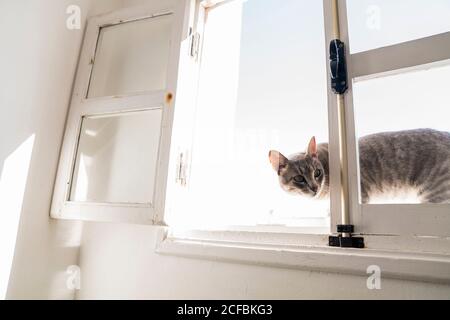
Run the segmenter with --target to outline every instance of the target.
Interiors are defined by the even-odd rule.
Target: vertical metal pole
[[[332,0],[332,10],[333,28],[333,33],[334,39],[339,39],[340,41],[340,32],[339,21],[338,4],[338,0]]]
[[[339,150],[340,168],[341,190],[341,222],[344,226],[350,224],[349,213],[349,190],[347,158],[347,139],[346,124],[345,105],[344,94],[338,94],[337,97],[338,119],[339,135]],[[340,39],[339,12],[338,0],[332,0],[333,35],[335,39]],[[351,235],[347,233],[343,233],[342,236],[347,237]]]

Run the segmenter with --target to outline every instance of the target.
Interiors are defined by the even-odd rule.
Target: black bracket
[[[348,87],[348,80],[346,59],[345,50],[345,45],[341,40],[335,39],[330,42],[330,62],[331,84],[331,88],[335,94],[343,94],[347,91]]]
[[[352,234],[354,231],[354,225],[337,225],[337,232],[340,234],[336,236],[329,236],[329,246],[333,247],[352,248],[365,248],[364,241],[364,237],[353,237]],[[343,234],[348,234],[348,236],[344,236]]]
[[[337,225],[337,232],[340,233],[354,233],[354,226],[352,225]]]

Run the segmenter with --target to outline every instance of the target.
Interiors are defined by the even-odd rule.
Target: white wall
[[[99,223],[85,223],[83,231],[83,238],[81,248],[81,289],[77,294],[77,299],[253,299],[332,299],[343,298],[366,299],[390,299],[394,298],[407,299],[429,298],[450,299],[450,286],[416,282],[382,279],[382,290],[368,290],[366,286],[366,278],[353,276],[312,272],[229,263],[190,259],[170,256],[163,256],[153,253],[157,236],[156,227]]]
[[[66,115],[75,71],[81,44],[86,16],[108,11],[122,4],[122,0],[1,0],[0,5],[0,38],[2,42],[0,53],[0,106],[1,110],[0,123],[0,200],[0,298],[4,297],[9,278],[7,298],[49,298],[72,299],[74,293],[66,288],[66,268],[78,261],[79,241],[82,223],[49,220],[49,209]],[[66,8],[70,5],[77,5],[81,7],[83,29],[71,31],[66,28]]]

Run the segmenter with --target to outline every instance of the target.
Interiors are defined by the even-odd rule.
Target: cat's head
[[[309,144],[306,152],[293,155],[289,159],[287,158],[279,152],[273,150],[269,152],[269,159],[273,169],[277,172],[281,188],[289,193],[296,195],[301,195],[311,197],[320,197],[321,194],[325,185],[325,171],[323,166],[318,157],[315,137],[313,137]]]

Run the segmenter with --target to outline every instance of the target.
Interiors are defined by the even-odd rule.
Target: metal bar
[[[340,168],[341,190],[340,194],[341,202],[341,220],[343,225],[350,224],[349,209],[349,191],[348,170],[347,147],[346,117],[345,112],[345,102],[343,93],[342,94],[337,95],[338,121],[339,133],[339,152]],[[332,0],[333,36],[334,34],[335,39],[340,39],[339,14],[339,5],[338,0]],[[342,236],[347,237],[352,235],[343,232]]]
[[[332,22],[333,28],[333,35],[335,39],[340,39],[340,34],[339,19],[339,15],[338,11],[339,9],[338,4],[338,0],[332,0],[332,14],[333,24]]]
[[[347,146],[346,139],[347,135],[346,131],[345,108],[344,95],[340,94],[342,95],[337,95],[338,121],[339,131],[339,151],[340,167],[341,189],[341,208],[342,224],[346,225],[350,224],[349,213],[349,191],[347,157]]]

